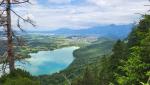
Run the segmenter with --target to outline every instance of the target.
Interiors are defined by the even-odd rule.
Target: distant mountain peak
[[[51,33],[59,35],[92,35],[104,37],[111,37],[116,38],[118,39],[127,37],[127,35],[131,32],[133,25],[133,24],[124,25],[120,25],[110,24],[111,25],[107,25],[103,26],[105,25],[102,26],[102,25],[89,28],[85,29],[81,29],[75,30],[67,28],[63,28],[53,31],[51,31]]]

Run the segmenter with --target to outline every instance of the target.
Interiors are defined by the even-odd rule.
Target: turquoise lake
[[[67,47],[59,49],[58,49],[51,51],[40,51],[36,53],[32,53],[28,54],[32,57],[31,58],[24,60],[28,62],[28,63],[23,64],[19,62],[15,63],[18,65],[21,65],[21,68],[26,70],[30,72],[33,75],[42,75],[55,73],[60,71],[68,67],[73,61],[74,60],[73,51],[79,48],[80,47]]]

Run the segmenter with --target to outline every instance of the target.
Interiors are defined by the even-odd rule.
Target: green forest
[[[130,34],[129,34],[127,39],[122,40],[118,40],[113,47],[112,52],[113,52],[112,55],[108,56],[105,56],[100,59],[100,62],[96,63],[96,65],[88,65],[83,74],[78,78],[73,80],[72,85],[149,85],[150,83],[150,41],[150,15],[143,15],[143,19],[140,20],[139,24],[135,26]]]

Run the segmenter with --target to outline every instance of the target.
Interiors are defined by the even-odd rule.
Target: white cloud
[[[78,29],[83,28],[87,28],[98,25],[109,24],[128,24],[138,20],[139,19],[139,15],[134,14],[137,13],[146,13],[149,8],[144,6],[144,5],[149,3],[148,2],[147,0],[106,0],[86,0],[83,5],[74,5],[70,4],[70,0],[49,0],[49,4],[55,3],[59,4],[63,4],[64,5],[50,6],[52,5],[49,6],[37,3],[38,0],[32,0],[33,4],[34,5],[29,5],[28,7],[22,6],[14,9],[17,11],[21,11],[21,14],[32,14],[32,17],[34,17],[34,20],[39,28],[45,28],[45,29],[39,29],[42,30],[46,30],[47,27],[48,30],[60,28],[74,28]],[[29,25],[24,25],[27,26]]]
[[[48,3],[55,4],[68,4],[72,1],[70,0],[47,0],[50,2]]]

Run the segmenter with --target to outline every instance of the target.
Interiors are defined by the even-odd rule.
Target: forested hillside
[[[100,59],[100,63],[99,61],[96,65],[92,65],[90,66],[88,65],[85,71],[81,76],[74,80],[72,85],[149,85],[150,83],[150,15],[143,15],[143,19],[141,20],[140,21],[138,25],[134,27],[133,31],[130,33],[127,39],[128,40],[118,40],[115,45],[114,45],[112,50],[113,54],[110,56],[106,56]]]

